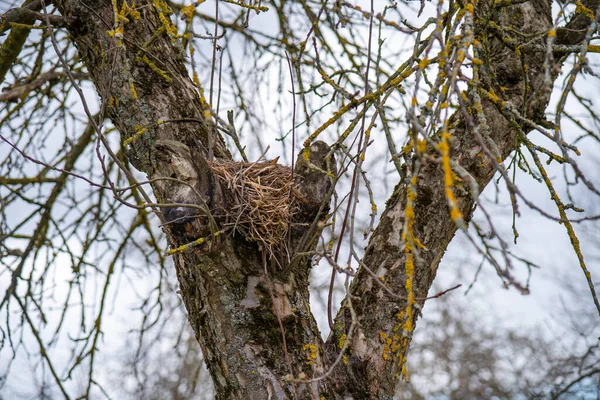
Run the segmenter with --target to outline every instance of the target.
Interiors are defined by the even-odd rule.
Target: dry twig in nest
[[[293,215],[299,211],[297,204],[302,197],[297,184],[293,182],[292,171],[289,167],[269,162],[259,162],[255,163],[226,161],[213,161],[210,165],[226,190],[227,201],[230,205],[228,212],[228,220],[225,225],[233,225],[234,229],[244,235],[246,240],[260,242],[270,257],[282,250],[287,250],[287,237]]]

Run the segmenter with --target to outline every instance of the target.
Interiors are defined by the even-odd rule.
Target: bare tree
[[[448,298],[437,302],[421,322],[413,341],[408,362],[411,372],[411,382],[398,385],[397,398],[455,398],[484,399],[489,398],[512,399],[516,398],[533,399],[582,399],[595,397],[600,391],[600,371],[597,367],[600,355],[597,338],[591,335],[592,330],[580,335],[565,335],[564,329],[573,329],[572,325],[564,326],[562,331],[546,331],[542,326],[526,329],[517,327],[507,328],[501,326],[481,310],[473,311]],[[557,310],[557,317],[564,321],[573,310]],[[596,314],[590,314],[588,309],[588,320],[593,320],[596,332],[598,327]],[[497,312],[491,305],[485,304],[488,311]]]
[[[575,160],[580,151],[564,136],[563,122],[572,117],[583,135],[597,141],[595,131],[565,111],[568,99],[581,102],[593,125],[599,118],[588,100],[576,92],[574,82],[581,74],[596,78],[590,54],[597,51],[598,0],[588,0],[563,8],[553,22],[550,1],[459,1],[432,5],[431,16],[418,27],[406,20],[407,7],[393,2],[376,9],[373,0],[366,9],[342,1],[216,2],[213,15],[202,14],[200,1],[187,5],[161,0],[147,1],[30,0],[3,15],[2,77],[11,69],[13,80],[0,97],[8,105],[2,113],[2,141],[8,150],[3,163],[3,211],[11,204],[24,204],[22,216],[5,214],[1,233],[3,262],[10,274],[1,305],[7,316],[2,338],[14,355],[27,341],[22,335],[34,337],[43,364],[66,399],[75,396],[64,383],[80,370],[88,379],[78,396],[89,397],[93,390],[104,391],[93,374],[109,297],[116,291],[111,282],[118,267],[156,274],[159,282],[142,305],[145,329],[159,322],[157,314],[165,308],[160,295],[172,285],[154,226],[159,221],[167,237],[189,322],[199,343],[219,398],[392,398],[398,379],[406,373],[407,353],[414,329],[445,250],[457,229],[462,229],[507,286],[528,293],[528,284],[515,277],[513,262],[529,264],[514,256],[478,196],[496,175],[506,186],[516,216],[522,203],[565,227],[599,313],[600,305],[572,223],[598,216],[573,217],[576,201],[564,202],[540,157],[566,165],[568,184],[572,178],[596,196],[600,193]],[[336,316],[329,300],[330,337],[323,341],[309,304],[309,271],[317,261],[332,265],[332,287],[338,273],[345,276],[345,297]],[[279,66],[277,90],[292,103],[291,113],[259,115],[249,101],[272,95],[268,87],[240,79],[238,67],[249,52],[255,69],[266,71],[265,59]],[[249,163],[242,135],[284,122],[281,137],[292,149],[291,168],[263,159]],[[385,144],[397,182],[378,221],[373,194],[377,174],[368,163],[373,142]],[[57,344],[74,296],[79,298],[81,329],[65,372],[58,370],[47,349]],[[53,334],[45,331],[50,274],[64,257],[71,260],[67,291],[49,295],[65,301]],[[551,213],[528,199],[514,181],[518,167],[544,183],[557,209]],[[545,112],[558,76],[565,64],[570,66],[551,122]],[[364,252],[360,247],[359,219],[365,217],[359,199],[370,203]],[[258,12],[276,21],[276,33],[252,27]],[[63,144],[47,133],[58,123],[65,127]],[[221,85],[223,62],[229,62],[230,90]],[[86,286],[96,273],[104,278],[93,295]],[[92,81],[100,99],[98,107],[84,89]],[[73,180],[86,181],[92,189],[68,190]],[[85,307],[96,303],[92,325],[88,325]],[[471,222],[476,205],[482,211],[483,223]],[[330,146],[323,141],[328,130],[338,132]],[[125,256],[132,248],[143,257],[134,262]],[[182,29],[173,24],[173,9],[179,13]],[[132,209],[127,216],[115,214],[118,206]],[[261,83],[274,78],[273,70],[267,70]],[[26,45],[33,28],[43,30]],[[205,34],[196,33],[205,23],[212,28]],[[303,148],[296,159],[295,146],[303,139]],[[99,261],[108,262],[106,271],[95,268]],[[76,137],[67,133],[87,124]],[[133,235],[143,230],[145,242]]]
[[[564,283],[572,280],[562,276],[558,283],[564,300],[557,301],[556,297],[551,302],[563,304],[549,312],[557,321],[553,324],[544,317],[544,323],[531,327],[505,326],[497,316],[501,313],[502,303],[495,304],[481,294],[483,285],[493,286],[495,279],[489,272],[479,277],[479,287],[463,295],[459,290],[448,296],[442,296],[427,306],[427,311],[415,331],[408,356],[409,381],[399,381],[394,398],[403,399],[449,398],[454,399],[550,399],[581,399],[592,398],[600,392],[600,354],[597,341],[599,323],[592,303],[586,301],[585,287],[569,287]],[[197,362],[203,357],[188,325],[179,323],[182,329],[181,338],[163,334],[150,339],[147,354],[137,354],[129,342],[122,349],[132,355],[118,365],[114,377],[126,390],[118,397],[169,399],[211,399],[214,395],[210,378]],[[452,260],[451,265],[459,265],[457,273],[469,275],[473,269],[470,260]],[[174,349],[164,343],[176,343]],[[180,315],[175,318],[183,322],[184,316]],[[326,302],[326,298],[315,302]]]

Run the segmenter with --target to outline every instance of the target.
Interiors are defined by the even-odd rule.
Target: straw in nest
[[[291,200],[302,198],[298,186],[293,181],[292,171],[289,167],[269,162],[258,162],[254,163],[227,161],[216,161],[209,164],[222,183],[222,187],[226,188],[226,195],[229,206],[227,221],[225,225],[233,226],[234,230],[244,235],[247,240],[260,242],[270,257],[282,250],[287,250],[287,236],[292,218],[298,211],[297,202]]]

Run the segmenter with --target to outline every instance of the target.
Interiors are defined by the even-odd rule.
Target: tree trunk
[[[457,228],[459,217],[448,209],[448,190],[453,191],[459,211],[468,223],[476,197],[496,173],[499,163],[518,147],[520,134],[532,128],[512,115],[514,110],[523,110],[522,116],[535,122],[543,118],[551,90],[543,67],[546,53],[533,47],[545,45],[545,35],[521,49],[519,56],[501,43],[493,26],[510,27],[526,34],[546,32],[552,27],[549,1],[540,0],[494,9],[494,1],[480,1],[475,8],[468,2],[462,41],[479,41],[477,55],[483,62],[464,102],[469,114],[457,112],[440,132],[438,143],[447,143],[455,171],[463,167],[463,181],[448,189],[443,164],[415,157],[407,160],[407,178],[398,184],[368,244],[362,265],[351,285],[351,298],[344,301],[328,341],[323,342],[309,306],[308,278],[312,259],[296,254],[310,249],[319,230],[317,222],[327,214],[310,195],[329,191],[327,174],[312,176],[314,169],[297,167],[299,190],[307,201],[297,205],[289,255],[270,256],[264,247],[224,228],[228,221],[217,217],[214,227],[207,218],[190,219],[190,210],[183,206],[162,209],[167,220],[174,222],[165,226],[172,249],[197,240],[196,244],[175,252],[174,261],[181,287],[181,294],[220,399],[309,398],[391,398],[405,363],[412,332],[445,250]],[[228,191],[210,165],[232,158],[210,118],[210,111],[191,81],[183,63],[184,54],[172,34],[168,9],[163,1],[140,0],[135,10],[129,10],[117,1],[119,12],[116,18],[111,0],[84,1],[60,0],[54,1],[63,15],[76,17],[68,28],[100,94],[107,113],[120,132],[131,163],[149,176],[158,202],[196,204],[217,215],[231,207]],[[318,164],[327,150],[315,145],[307,158]],[[425,152],[437,159],[445,149],[429,144]],[[336,362],[343,347],[348,351],[327,377],[316,381]],[[583,39],[566,35],[562,42],[577,43]],[[551,83],[556,78],[558,67],[552,69]],[[588,4],[595,11],[598,2]],[[528,68],[524,80],[523,65]]]

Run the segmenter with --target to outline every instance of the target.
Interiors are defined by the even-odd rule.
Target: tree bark
[[[415,158],[407,162],[408,177],[398,184],[367,247],[363,263],[351,285],[351,298],[344,300],[329,339],[323,342],[309,306],[308,280],[311,258],[290,256],[294,263],[281,266],[268,258],[258,244],[227,232],[187,251],[175,253],[174,258],[184,302],[220,399],[309,398],[391,398],[404,365],[413,329],[444,252],[458,227],[449,210],[442,164]],[[110,0],[85,1],[59,0],[55,2],[63,16],[73,16],[76,20],[67,27],[91,75],[108,114],[120,133],[131,163],[151,179],[158,202],[196,203],[215,211],[228,209],[225,191],[209,166],[212,153],[217,160],[232,158],[209,117],[210,111],[187,75],[178,41],[170,36],[169,11],[163,1],[140,1],[135,12],[125,9],[116,17]],[[458,112],[448,121],[449,147],[453,162],[468,172],[481,191],[496,173],[497,165],[519,146],[518,132],[527,132],[532,128],[510,116],[511,110],[523,110],[523,116],[536,122],[542,119],[551,93],[543,67],[546,53],[524,46],[520,57],[501,43],[490,22],[528,34],[547,32],[552,26],[549,1],[534,0],[494,10],[494,1],[480,1],[475,8],[472,32],[462,31],[485,45],[479,80],[469,90],[468,115]],[[208,228],[206,220],[198,220],[165,226],[172,248],[215,233]],[[467,223],[473,213],[475,193],[468,188],[472,181],[454,187],[457,204]],[[304,228],[293,230],[296,241],[314,245],[315,229]],[[502,92],[501,100],[483,97],[480,113],[470,109],[479,94]],[[311,227],[324,214],[313,209],[297,221]],[[299,184],[304,193],[311,192],[310,172],[298,170],[306,179]],[[326,379],[310,381],[327,373],[345,347],[348,351]],[[438,159],[440,149],[429,145],[425,153]],[[375,274],[397,296],[393,296],[372,278]],[[499,154],[487,153],[492,141]],[[544,35],[534,43],[544,45]],[[528,66],[525,80],[522,66]],[[185,209],[176,215],[186,217]],[[558,73],[554,68],[552,82]]]
[[[39,9],[40,5],[37,1],[26,0],[20,8],[10,10],[0,18],[0,34],[4,33],[4,31],[12,27],[11,31],[0,46],[0,83],[4,82],[7,73],[14,63],[19,55],[31,29],[27,27],[35,22],[35,17],[31,14],[34,14],[36,9]],[[14,23],[21,24],[17,26],[11,26]]]

